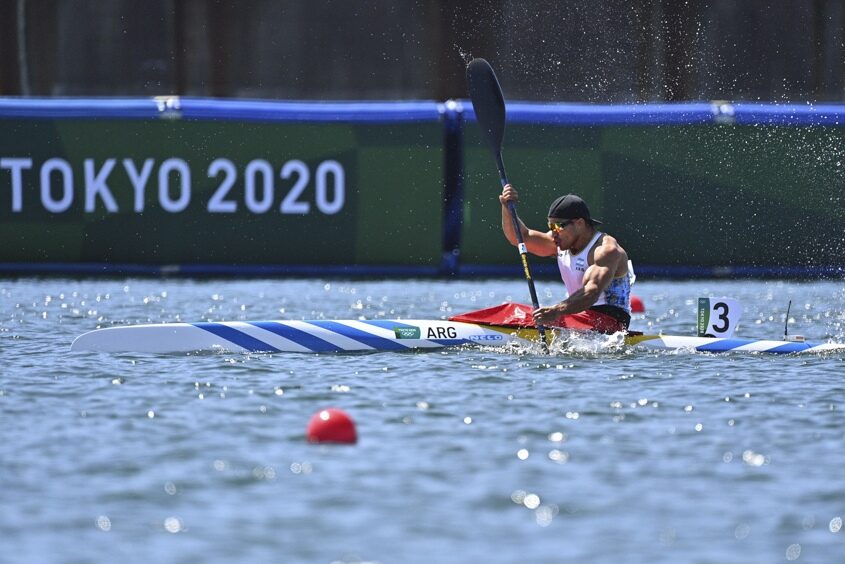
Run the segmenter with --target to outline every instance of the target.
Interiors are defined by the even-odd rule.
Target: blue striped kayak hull
[[[321,320],[299,321],[267,321],[172,323],[120,326],[98,329],[79,336],[71,345],[71,351],[159,353],[230,352],[236,353],[259,352],[273,353],[282,352],[326,353],[345,352],[400,351],[467,345],[500,346],[516,342],[527,344],[540,340],[535,329],[515,329],[511,327],[431,320]],[[638,348],[660,350],[690,350],[706,352],[808,353],[845,351],[845,343],[817,343],[733,338],[729,339],[660,335],[641,335],[631,334],[624,337],[625,345]],[[552,339],[567,338],[571,333],[555,330]]]

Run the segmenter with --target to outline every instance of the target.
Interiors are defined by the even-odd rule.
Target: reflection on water
[[[97,561],[105,554],[133,561],[380,561],[384,562],[533,561],[835,561],[840,552],[845,487],[835,479],[842,466],[843,355],[805,357],[636,352],[620,347],[618,336],[574,337],[553,346],[552,357],[530,347],[501,350],[471,348],[431,352],[324,355],[282,354],[180,356],[67,354],[72,338],[95,327],[141,322],[318,318],[440,318],[512,299],[526,301],[524,281],[126,280],[0,279],[0,345],[5,363],[0,375],[0,505],[1,561]],[[776,339],[783,334],[788,300],[793,300],[788,331],[814,340],[843,339],[845,293],[838,282],[662,282],[641,280],[635,288],[648,310],[634,317],[632,329],[693,335],[698,296],[732,296],[745,304],[739,336]],[[360,441],[355,447],[309,445],[303,435],[311,414],[329,406],[343,407],[357,422]],[[540,295],[555,294],[555,284],[542,282]]]

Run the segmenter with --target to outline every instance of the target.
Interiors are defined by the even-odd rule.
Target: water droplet
[[[107,532],[111,530],[112,524],[109,517],[104,515],[102,515],[97,518],[96,522],[96,526],[102,531]]]
[[[173,533],[178,533],[183,531],[183,525],[180,519],[176,517],[168,517],[164,522],[164,527],[168,532]]]
[[[787,548],[785,553],[787,560],[796,560],[800,557],[801,551],[801,545],[796,543],[791,545]]]

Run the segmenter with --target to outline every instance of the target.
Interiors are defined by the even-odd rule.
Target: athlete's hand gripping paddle
[[[502,186],[508,185],[508,181],[501,152],[505,126],[505,102],[501,88],[493,69],[485,59],[475,58],[467,66],[466,73],[469,91],[477,121],[494,155]],[[533,308],[538,310],[539,304],[527,257],[527,249],[524,243],[514,202],[509,200],[508,206],[526,279],[528,283]],[[545,328],[538,324],[537,328],[545,351],[546,341]]]

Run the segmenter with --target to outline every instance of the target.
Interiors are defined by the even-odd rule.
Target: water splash
[[[594,333],[573,331],[562,338],[558,338],[550,345],[550,351],[553,354],[581,354],[596,355],[617,352],[621,352],[625,350],[624,332],[619,332],[608,335]]]
[[[474,59],[473,55],[469,52],[464,50],[460,45],[453,43],[453,47],[457,50],[458,54],[463,61],[466,66]]]

